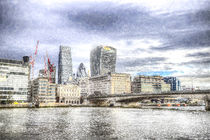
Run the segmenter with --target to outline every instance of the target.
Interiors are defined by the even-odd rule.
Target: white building
[[[0,59],[0,103],[17,102],[28,102],[29,96],[29,85],[30,72],[29,61],[29,57],[25,56],[24,56],[22,61],[12,60],[4,59]]]
[[[46,77],[39,77],[34,80],[33,79],[32,90],[32,102],[36,104],[37,105],[42,105],[43,103],[46,104],[54,104],[56,101],[56,84],[54,83],[50,83],[48,78]]]
[[[70,104],[80,104],[80,95],[81,97],[80,92],[81,90],[79,86],[75,84],[68,84],[66,85],[58,85],[57,88],[57,102],[61,103]]]
[[[108,74],[99,76],[95,76],[90,78],[89,79],[90,94],[103,94],[101,95],[108,94],[116,94],[131,93],[131,78],[130,74],[122,73],[112,73]]]

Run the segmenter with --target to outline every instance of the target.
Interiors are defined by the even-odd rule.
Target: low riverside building
[[[67,104],[80,104],[80,95],[81,97],[80,92],[81,90],[79,86],[75,84],[69,84],[63,85],[59,84],[58,86],[57,84],[57,102]]]
[[[162,80],[161,83],[161,92],[166,92],[171,91],[171,85],[166,83]]]
[[[140,75],[135,77],[134,78],[132,84],[132,92],[135,93],[141,93],[139,92],[148,93],[157,93],[161,92],[170,91],[170,84],[166,84],[163,80],[163,77],[161,76],[146,76]]]
[[[28,56],[24,56],[22,61],[5,59],[0,59],[0,103],[3,104],[15,102],[22,103],[28,102],[29,96],[30,98],[29,91],[29,85],[30,73],[29,58]]]
[[[120,73],[110,73],[106,75],[92,77],[89,79],[90,85],[90,94],[118,94],[127,93],[131,93],[131,78],[130,74]]]
[[[32,87],[32,102],[37,105],[37,104],[39,105],[43,103],[48,104],[52,104],[56,102],[56,84],[52,83],[50,83],[48,78],[46,77],[38,77],[37,79],[33,80]]]

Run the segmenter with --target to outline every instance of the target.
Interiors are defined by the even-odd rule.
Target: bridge
[[[187,98],[192,100],[199,99],[197,100],[202,100],[205,102],[206,110],[210,110],[210,90],[198,90],[196,91],[181,91],[171,92],[153,93],[133,93],[121,94],[103,95],[91,95],[87,97],[86,101],[89,105],[90,104],[98,106],[121,106],[127,104],[132,104],[145,100],[149,100],[154,99],[158,100],[158,99],[163,101],[168,99],[169,98]]]

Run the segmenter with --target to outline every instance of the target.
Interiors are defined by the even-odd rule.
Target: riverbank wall
[[[19,104],[10,104],[0,105],[0,109],[3,108],[40,108],[55,107],[92,107],[89,105],[85,105],[81,104],[77,105],[79,104],[73,105],[68,104],[56,103],[42,103],[37,106],[38,105],[34,105],[31,103],[21,103]]]
[[[128,108],[132,108],[149,109],[161,109],[167,107],[167,109],[173,108],[176,107],[183,107],[187,105],[181,105],[173,106],[175,105],[169,106],[164,104],[164,105],[155,104],[145,105],[136,104],[136,103],[125,104],[117,105],[119,104],[111,105],[113,104],[109,105],[99,105],[83,104],[70,105],[58,103],[51,104],[53,103],[49,104],[44,103],[39,105],[39,106],[32,105],[31,103],[26,103],[22,104],[14,104],[0,105],[0,109],[11,108],[49,108],[66,107],[111,107]]]

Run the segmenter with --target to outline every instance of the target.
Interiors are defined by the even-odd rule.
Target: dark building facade
[[[171,91],[177,91],[181,90],[181,84],[179,80],[175,77],[164,77],[164,82],[166,82],[166,83],[171,85]]]
[[[72,64],[71,49],[70,47],[62,46],[60,46],[59,56],[58,67],[58,84],[65,84],[71,81],[72,77]]]
[[[111,72],[111,73],[115,72],[116,62],[116,54],[117,52],[115,48],[108,46],[99,46],[97,47],[91,51],[90,56],[90,62],[91,76],[103,75]]]

